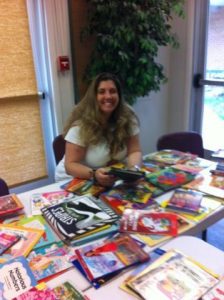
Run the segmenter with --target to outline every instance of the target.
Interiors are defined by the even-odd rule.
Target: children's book
[[[59,190],[59,191],[48,192],[42,193],[38,193],[32,194],[30,199],[31,203],[31,207],[32,215],[41,215],[41,208],[45,207],[46,206],[54,205],[62,202],[67,201],[75,197],[74,196],[73,194],[63,190],[64,191]]]
[[[169,209],[180,212],[183,212],[193,214],[197,214],[200,212],[202,199],[203,199],[203,194],[200,192],[194,190],[179,188],[174,191],[174,192],[170,199],[166,202],[166,208]]]
[[[0,263],[4,262],[7,260],[20,256],[27,256],[40,239],[44,232],[42,230],[30,228],[26,228],[21,226],[14,225],[0,224],[0,232],[19,235],[18,236],[20,237],[19,241],[15,243],[15,244],[3,253],[0,258]]]
[[[189,160],[181,164],[176,164],[172,166],[173,168],[185,171],[193,174],[197,174],[203,170],[211,166],[211,165],[215,163],[208,160],[201,158],[198,157],[192,160]]]
[[[158,172],[146,175],[146,180],[153,184],[153,185],[157,186],[163,190],[166,191],[176,188],[193,180],[196,177],[192,174],[179,170],[169,167]]]
[[[224,278],[221,278],[219,282],[212,288],[203,296],[202,296],[201,300],[224,300]]]
[[[84,294],[72,285],[69,281],[66,281],[62,283],[54,288],[53,289],[54,294],[55,292],[56,299],[61,300],[89,300],[89,298]]]
[[[141,239],[143,242],[151,247],[161,244],[161,243],[170,239],[171,239],[171,236],[167,235],[152,234],[146,235],[141,234],[137,234],[137,237]],[[193,222],[190,221],[186,218],[182,216],[178,215],[177,218],[177,228],[178,234],[180,234],[193,227],[194,226]]]
[[[186,161],[191,159],[195,159],[197,156],[190,153],[186,153],[181,151],[175,150],[166,149],[162,150],[155,152],[149,154],[144,157],[144,161],[153,161],[157,162],[162,163],[165,165],[172,165],[185,162]]]
[[[75,259],[75,251],[73,248],[63,245],[59,242],[54,244],[31,251],[27,258],[30,267],[37,281],[50,279],[54,275],[58,275],[69,268],[73,267],[72,261]]]
[[[24,207],[22,203],[16,194],[8,194],[10,195],[1,196],[0,199],[0,218],[3,217],[16,213],[17,213],[23,209]]]
[[[161,212],[151,212],[146,210],[126,209],[125,210],[120,221],[120,232],[132,233],[149,234],[156,234],[169,235],[173,236],[177,235],[177,215],[171,213]]]
[[[218,282],[217,276],[209,270],[189,257],[175,250],[170,250],[155,261],[155,262],[145,269],[139,274],[126,283],[136,294],[146,300],[156,300],[160,299],[167,300],[173,299],[178,300],[197,300],[208,290]]]
[[[25,217],[17,222],[16,221],[16,225],[22,226],[26,228],[34,228],[42,230],[44,232],[43,235],[35,246],[34,249],[45,246],[54,242],[58,240],[59,239],[58,237],[47,222],[46,221],[43,216],[39,215],[35,215],[37,216]]]
[[[29,290],[18,296],[12,299],[13,300],[41,300],[39,299],[48,300],[54,300],[59,299],[61,298],[56,298],[56,296],[53,290],[49,289],[44,282],[43,282],[29,289]]]
[[[105,187],[99,185],[95,183],[91,180],[87,180],[78,178],[75,178],[65,185],[62,187],[67,191],[73,193],[80,196],[83,195],[90,194],[94,196],[97,196],[104,191],[105,191]]]
[[[146,268],[152,264],[155,261],[162,255],[165,253],[166,253],[166,251],[160,248],[157,248],[150,252],[150,256],[148,261],[138,266],[132,271],[130,275],[127,276],[120,286],[121,289],[130,294],[134,296],[136,296],[136,295],[129,287],[128,289],[127,283],[140,273]]]
[[[15,258],[4,263],[0,264],[0,299],[5,300],[10,300],[29,290],[32,287],[37,285],[37,282],[30,268],[26,259],[22,256]]]
[[[3,253],[8,249],[12,247],[15,243],[19,241],[20,237],[19,235],[13,233],[3,232],[5,231],[0,231],[0,256]]]
[[[100,199],[94,197],[90,195],[83,196],[77,197],[73,200],[62,203],[48,207],[43,208],[42,211],[43,215],[48,222],[52,227],[61,239],[68,243],[75,238],[84,234],[91,232],[108,224],[112,224],[118,220],[118,215],[108,206]]]
[[[77,260],[74,266],[77,266],[77,261],[82,271],[93,286],[97,288],[98,287],[109,279],[118,274],[129,267],[148,260],[149,256],[130,236],[126,235],[120,235],[114,238],[108,239],[103,242],[96,242],[78,249],[76,250]]]
[[[143,156],[143,163],[143,167],[142,167],[145,172],[149,172],[152,173],[160,171],[162,169],[161,165],[157,164],[159,163],[147,161],[147,160],[146,158],[145,160]]]
[[[184,185],[185,188],[194,189],[213,196],[219,198],[224,199],[224,177],[220,176],[215,176],[207,174],[203,176],[199,175],[195,180]]]

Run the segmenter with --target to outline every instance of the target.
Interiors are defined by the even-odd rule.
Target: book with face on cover
[[[96,242],[90,244],[86,246],[81,247],[75,251],[77,256],[77,260],[72,263],[79,268],[93,286],[97,288],[102,284],[106,282],[114,276],[118,274],[129,267],[133,266],[139,263],[147,261],[149,259],[149,255],[143,250],[133,238],[128,235],[122,234],[118,236],[104,241]]]
[[[153,263],[146,268],[139,274],[126,283],[128,286],[134,292],[143,299],[148,300],[156,300],[160,299],[167,300],[173,299],[178,300],[197,300],[218,282],[218,276],[191,258],[175,250],[170,250],[164,254]]]
[[[10,224],[9,225],[5,224],[0,224],[0,232],[1,232],[18,235],[20,238],[16,243],[2,254],[0,258],[0,263],[4,262],[10,259],[15,258],[19,256],[27,256],[40,239],[44,232],[43,230],[31,228],[26,228],[21,226]]]
[[[106,225],[110,225],[117,221],[119,217],[115,212],[100,199],[94,197],[90,195],[83,196],[77,197],[73,200],[62,203],[48,207],[43,208],[42,211],[44,217],[51,226],[62,240],[69,243],[76,238],[80,237],[81,238],[83,234],[90,233]]]

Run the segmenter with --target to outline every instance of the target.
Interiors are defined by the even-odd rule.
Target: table
[[[189,235],[196,235],[206,228],[222,218],[224,215],[224,207],[220,206],[217,210],[203,220],[192,228],[188,229],[183,235],[163,243],[160,247],[166,250],[171,248],[175,248],[192,257],[220,275],[224,275],[224,254],[221,250],[217,249],[213,246],[206,243],[198,238]],[[50,281],[50,286],[53,287],[62,281],[60,279],[68,280],[81,290],[92,299],[107,299],[109,294],[117,300],[137,299],[118,288],[120,284],[129,273],[125,273],[106,284],[96,291],[83,276],[74,268],[61,275],[60,278],[56,278]],[[19,194],[18,195],[25,207],[25,212],[28,216],[31,212],[30,203],[30,196],[35,193],[40,193],[61,190],[60,186],[64,183],[60,181],[60,184],[56,183],[33,190]],[[170,192],[162,196],[163,197],[167,197]]]

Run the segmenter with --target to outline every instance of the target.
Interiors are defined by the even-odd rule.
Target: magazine
[[[200,264],[196,262],[189,257],[175,250],[170,250],[139,274],[130,280],[127,284],[134,292],[146,300],[170,299],[181,300],[198,300],[204,293],[218,282],[216,275],[211,272]]]

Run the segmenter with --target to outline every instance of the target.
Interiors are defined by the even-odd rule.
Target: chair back
[[[59,134],[61,135],[56,136],[54,140],[53,141],[53,148],[56,164],[60,163],[59,162],[63,157],[65,153],[65,147],[66,141],[64,139],[63,135]]]
[[[157,150],[170,149],[177,150],[190,153],[195,154],[202,158],[204,157],[204,153],[203,142],[201,135],[199,133],[191,131],[184,131],[182,132],[177,132],[166,134],[160,137],[157,142]]]
[[[0,180],[0,196],[4,196],[9,194],[9,189],[7,184],[1,177]]]

